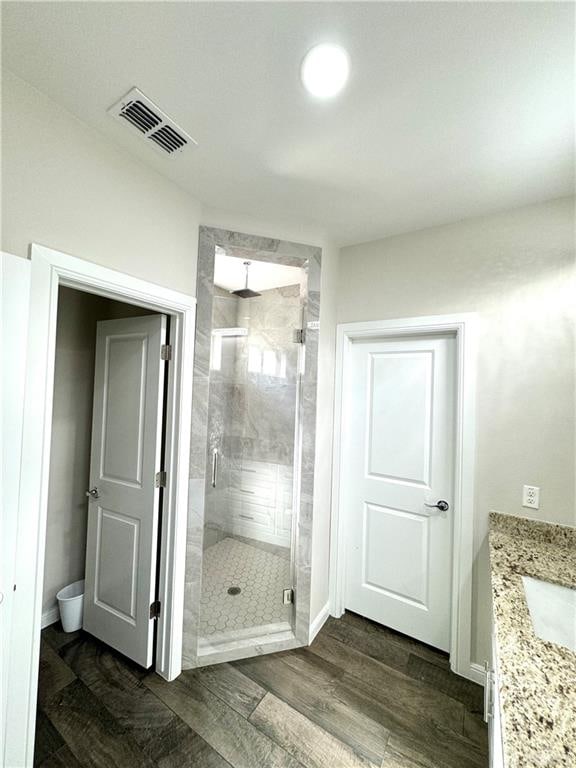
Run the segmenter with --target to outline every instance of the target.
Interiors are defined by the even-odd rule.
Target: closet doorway
[[[86,575],[84,628],[116,649],[171,681],[181,672],[184,569],[187,510],[195,298],[34,244],[30,267],[29,320],[26,367],[13,621],[10,638],[10,669],[5,756],[11,766],[31,765],[33,756],[41,627],[56,619],[54,600],[56,588]],[[78,335],[68,350],[58,345],[59,315],[61,333]]]
[[[144,667],[152,665],[157,605],[157,567],[163,499],[165,392],[168,374],[169,318],[160,313],[62,286],[58,295],[49,482],[42,615],[42,629],[59,620],[58,591],[76,583],[80,592],[84,581],[82,628]]]

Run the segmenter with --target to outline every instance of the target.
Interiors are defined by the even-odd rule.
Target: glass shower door
[[[301,327],[305,274],[304,269],[267,263],[251,262],[249,266],[252,285],[266,285],[258,290],[239,290],[233,293],[225,278],[218,285],[218,275],[239,274],[235,257],[216,253],[209,384],[206,497],[200,626],[201,646],[215,646],[238,639],[256,637],[292,629],[293,607],[291,602],[294,511],[294,478],[295,456],[299,453],[297,421],[301,347],[295,340],[295,331]]]

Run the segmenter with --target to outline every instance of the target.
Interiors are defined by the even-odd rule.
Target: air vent
[[[185,146],[188,142],[180,134],[169,126],[163,125],[162,127],[150,134],[149,138],[157,143],[161,147],[170,153],[179,150]]]
[[[138,99],[127,103],[121,110],[120,115],[131,123],[140,130],[145,133],[158,125],[162,122],[160,118]]]
[[[109,114],[125,124],[129,124],[137,130],[139,135],[149,142],[151,146],[163,154],[173,155],[181,152],[187,148],[194,148],[198,143],[180,128],[172,119],[161,110],[137,88],[134,88],[108,110]]]

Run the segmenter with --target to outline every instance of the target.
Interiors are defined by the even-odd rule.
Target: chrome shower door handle
[[[218,449],[213,449],[212,456],[212,477],[211,484],[214,489],[216,487],[217,479],[218,457]]]
[[[447,501],[443,500],[439,500],[436,504],[431,504],[424,502],[424,506],[430,509],[436,509],[440,512],[447,512],[449,509],[449,505]]]
[[[86,492],[86,496],[92,499],[96,499],[100,497],[99,496],[98,488],[95,486]]]
[[[493,696],[493,684],[494,686],[493,674],[488,661],[485,661],[484,666],[484,674],[485,678],[484,685],[484,716],[483,718],[485,723],[489,723],[489,722],[493,716],[494,707]]]

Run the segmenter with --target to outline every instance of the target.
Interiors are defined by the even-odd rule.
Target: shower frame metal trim
[[[321,262],[322,249],[314,246],[202,226],[199,232],[196,331],[194,366],[190,483],[184,616],[183,668],[190,668],[308,645],[310,622],[311,565],[316,419]],[[215,255],[218,247],[224,249],[228,255],[307,269],[307,289],[303,307],[303,326],[305,330],[304,369],[300,383],[296,422],[299,428],[299,465],[294,468],[299,479],[293,524],[294,618],[292,630],[234,641],[210,652],[200,652],[200,613],[205,491],[206,477],[210,470],[207,460],[208,407]]]

